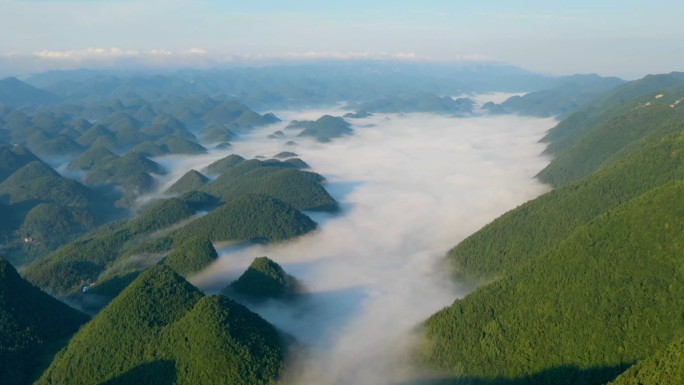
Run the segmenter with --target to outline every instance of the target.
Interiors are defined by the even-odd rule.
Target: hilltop
[[[91,321],[80,330],[52,363],[36,384],[64,383],[75,384],[124,383],[195,383],[270,384],[277,379],[283,367],[284,351],[283,341],[276,329],[261,318],[244,307],[224,297],[204,295],[169,268],[158,266],[143,273]]]

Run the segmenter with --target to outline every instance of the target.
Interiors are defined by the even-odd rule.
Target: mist
[[[548,187],[535,180],[534,175],[550,161],[541,154],[545,147],[537,141],[555,124],[555,120],[512,116],[459,118],[421,114],[377,114],[365,119],[350,120],[354,125],[354,134],[328,143],[319,143],[294,136],[299,132],[283,129],[291,119],[316,119],[324,114],[343,115],[341,110],[276,111],[284,122],[255,130],[234,143],[231,150],[214,151],[199,157],[168,157],[156,160],[172,171],[159,182],[166,188],[190,168],[199,169],[232,152],[247,158],[258,156],[270,157],[282,151],[294,151],[316,171],[327,178],[326,189],[340,202],[342,210],[339,214],[307,213],[320,224],[317,231],[289,242],[264,245],[239,244],[219,249],[220,260],[190,280],[208,293],[217,292],[238,277],[255,257],[266,255],[304,283],[309,294],[292,304],[275,301],[250,304],[250,308],[296,339],[304,347],[289,366],[285,382],[299,384],[386,384],[409,383],[421,374],[411,368],[408,358],[417,326],[431,314],[468,293],[468,288],[454,281],[444,263],[446,252],[467,236],[506,211],[547,191]],[[287,137],[280,139],[266,138],[276,130],[282,130]],[[297,145],[284,145],[289,140],[297,141]]]

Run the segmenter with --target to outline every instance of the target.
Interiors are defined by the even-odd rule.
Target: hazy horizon
[[[25,75],[52,69],[96,68],[211,68],[225,66],[324,60],[388,60],[451,63],[504,63],[542,74],[561,75],[589,73],[633,79],[649,74],[684,69],[684,51],[678,49],[684,26],[677,20],[684,11],[684,4],[673,1],[581,1],[570,4],[554,0],[540,5],[530,1],[511,3],[496,0],[485,4],[441,1],[425,2],[412,1],[363,3],[356,1],[334,4],[311,1],[283,2],[265,0],[248,2],[106,0],[89,2],[74,0],[28,1],[0,0],[0,30],[7,38],[0,42],[0,76]]]

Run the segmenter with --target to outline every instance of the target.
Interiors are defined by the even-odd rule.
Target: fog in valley
[[[282,151],[294,152],[328,180],[326,188],[342,206],[338,214],[307,213],[320,224],[317,231],[290,242],[264,245],[219,245],[220,260],[190,281],[209,293],[217,292],[238,277],[255,257],[268,256],[306,285],[307,294],[295,302],[272,301],[249,305],[251,309],[294,337],[301,345],[289,366],[288,382],[308,384],[393,384],[409,381],[419,374],[413,372],[407,362],[415,327],[433,313],[467,293],[469,289],[453,280],[443,259],[448,250],[467,236],[506,211],[547,191],[533,176],[550,161],[542,153],[545,145],[537,142],[556,121],[510,115],[463,118],[422,114],[378,114],[362,119],[351,119],[355,134],[326,143],[295,137],[298,132],[284,129],[291,120],[316,119],[325,114],[342,116],[344,110],[275,111],[282,123],[257,129],[235,141],[230,150],[212,150],[209,154],[191,157],[164,157],[154,159],[172,171],[161,179],[161,192],[192,167],[199,171],[208,164],[231,153],[250,158],[261,156],[269,158]],[[274,139],[267,136],[278,130],[285,132],[285,138]]]

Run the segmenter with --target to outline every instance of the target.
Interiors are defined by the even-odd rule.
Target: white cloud
[[[308,51],[306,52],[294,52],[286,53],[283,57],[290,59],[320,59],[343,60],[381,60],[385,59],[400,60],[415,60],[419,58],[414,52],[400,52],[394,53],[378,52],[351,52],[329,51]]]
[[[44,50],[33,52],[33,56],[43,59],[56,60],[79,60],[95,58],[117,58],[136,57],[140,56],[140,52],[133,50],[125,50],[115,47],[110,48],[89,48],[81,50]]]
[[[537,142],[555,120],[513,116],[458,118],[419,114],[389,115],[377,114],[371,117],[355,121],[355,135],[322,145],[296,137],[298,144],[294,149],[316,171],[326,175],[329,190],[342,203],[343,213],[333,217],[319,214],[314,218],[322,224],[318,231],[287,243],[222,249],[219,261],[193,281],[205,289],[221,288],[239,275],[254,257],[266,255],[281,263],[286,270],[304,281],[312,296],[301,306],[288,307],[268,302],[254,308],[267,319],[294,336],[309,348],[292,367],[293,383],[328,384],[405,384],[414,374],[407,359],[412,341],[411,331],[417,324],[465,292],[450,280],[442,264],[445,253],[460,240],[507,210],[548,190],[532,177],[549,162],[541,154],[545,146]],[[292,119],[315,119],[326,113],[340,116],[344,111],[275,112],[284,122],[252,131],[245,140],[235,141],[232,151],[249,158],[259,155],[269,156],[293,148],[283,144],[297,134],[283,128]],[[268,139],[267,135],[280,128],[289,136],[281,141]],[[190,166],[201,169],[201,165],[186,160],[188,166],[177,172],[178,176]]]
[[[192,48],[188,50],[183,52],[184,54],[191,55],[195,55],[204,56],[208,54],[208,51],[202,48]]]

